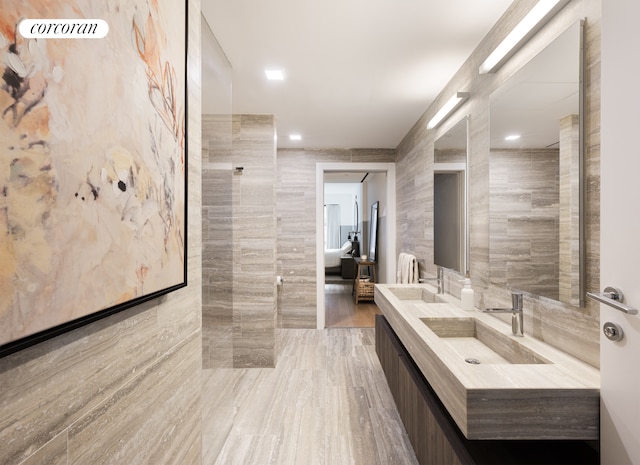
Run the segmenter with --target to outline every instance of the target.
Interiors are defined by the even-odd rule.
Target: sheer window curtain
[[[325,249],[337,249],[341,247],[340,240],[340,221],[341,217],[340,212],[340,204],[328,204],[324,206],[325,220]]]

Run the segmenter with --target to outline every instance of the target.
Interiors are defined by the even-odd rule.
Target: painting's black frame
[[[187,269],[188,257],[187,253],[188,231],[188,142],[189,135],[188,128],[188,74],[189,24],[188,19],[189,15],[188,0],[185,0],[185,50],[184,73],[184,129],[185,133],[184,144],[184,160],[185,165],[184,174],[184,190],[185,194],[184,215],[184,259],[183,282],[133,299],[56,326],[10,342],[0,346],[0,358],[10,355],[40,343],[107,317],[155,299],[187,286]]]

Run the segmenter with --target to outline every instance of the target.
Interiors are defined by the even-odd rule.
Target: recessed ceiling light
[[[266,76],[268,80],[284,80],[284,74],[283,70],[279,69],[266,69],[265,72]]]
[[[303,137],[299,134],[290,134],[289,137],[290,140],[293,141],[300,141],[302,138]]]
[[[515,135],[509,135],[505,137],[505,140],[508,141],[518,140],[521,136],[517,134],[513,134]]]

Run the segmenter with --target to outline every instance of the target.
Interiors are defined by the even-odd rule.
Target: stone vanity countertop
[[[531,336],[518,337],[511,334],[511,325],[496,317],[477,310],[463,311],[453,296],[432,294],[429,284],[378,284],[375,288],[375,301],[411,356],[458,426],[468,439],[569,439],[594,440],[599,438],[600,377],[597,369]],[[444,319],[463,325],[474,319],[477,325],[490,328],[492,338],[516,351],[535,354],[538,363],[510,363],[506,362],[469,364],[456,348],[449,345],[446,337],[440,337],[427,324]],[[428,300],[441,300],[437,304]]]

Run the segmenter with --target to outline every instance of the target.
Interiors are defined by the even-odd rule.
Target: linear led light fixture
[[[493,51],[479,67],[479,74],[487,74],[495,71],[527,38],[531,36],[562,8],[570,0],[540,0]]]
[[[431,129],[436,127],[442,121],[454,110],[464,101],[468,99],[470,94],[467,92],[458,92],[450,98],[440,109],[432,118],[427,125],[427,129]]]

